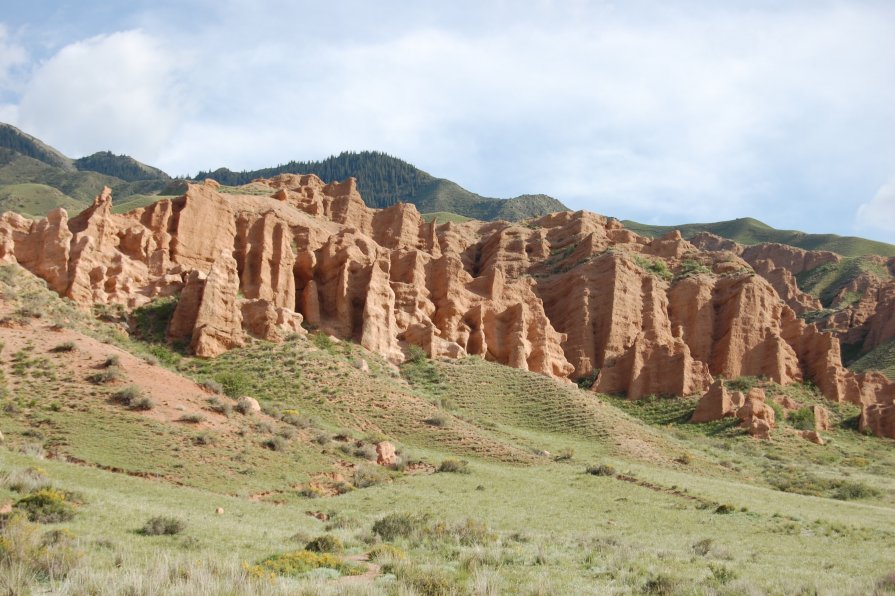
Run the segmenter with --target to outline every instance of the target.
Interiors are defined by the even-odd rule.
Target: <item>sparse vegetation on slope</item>
[[[895,256],[895,245],[861,238],[831,234],[811,234],[790,230],[778,230],[751,217],[712,223],[698,223],[667,226],[650,225],[627,220],[622,222],[625,227],[642,235],[653,237],[661,236],[673,230],[679,230],[684,238],[689,238],[701,232],[708,232],[746,245],[770,242],[790,245],[809,250],[822,250],[831,251],[849,257],[869,255],[877,255],[889,257]]]

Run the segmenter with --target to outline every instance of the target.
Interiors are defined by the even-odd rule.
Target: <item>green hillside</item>
[[[12,184],[0,186],[0,212],[13,211],[26,215],[36,217],[43,217],[50,211],[58,207],[63,207],[70,212],[78,212],[84,208],[84,203],[75,200],[52,187],[40,184],[28,183]]]
[[[791,245],[808,250],[823,250],[835,252],[844,256],[852,257],[868,255],[877,255],[889,257],[895,256],[895,245],[851,236],[840,236],[833,234],[812,234],[791,230],[779,230],[753,218],[742,218],[733,220],[711,223],[698,223],[673,226],[660,226],[644,224],[628,220],[622,222],[627,228],[639,234],[654,237],[663,235],[673,230],[679,230],[684,238],[690,238],[701,232],[708,232],[746,245],[769,242]]]
[[[275,167],[250,171],[234,172],[225,168],[197,173],[196,179],[212,178],[225,185],[238,186],[260,177],[267,178],[283,173],[312,173],[329,182],[355,177],[358,181],[358,189],[368,206],[379,208],[387,207],[398,202],[414,203],[421,212],[449,212],[481,220],[519,220],[567,209],[560,201],[545,195],[526,195],[506,200],[484,197],[469,191],[449,180],[434,177],[406,162],[381,152],[344,152],[321,161],[300,162],[294,161]]]
[[[158,169],[142,163],[126,155],[115,155],[108,151],[104,151],[75,160],[74,164],[79,170],[96,172],[115,177],[128,182],[154,180],[169,181],[170,176]]]
[[[888,342],[877,347],[850,363],[849,368],[855,371],[860,372],[871,370],[875,370],[883,373],[891,380],[895,380],[895,339]]]
[[[170,182],[170,177],[162,171],[139,162],[128,156],[117,156],[109,152],[100,152],[74,161],[48,145],[8,124],[0,123],[0,208],[13,210],[30,215],[41,216],[57,206],[77,211],[91,202],[105,185],[113,190],[113,199],[116,203],[126,201],[133,195],[153,195],[164,189]]]
[[[168,297],[139,309],[131,337],[119,322],[105,322],[48,292],[45,285],[16,266],[0,267],[1,314],[6,322],[0,329],[0,507],[0,591],[5,594],[370,594],[891,594],[892,546],[895,535],[895,452],[892,441],[862,435],[855,430],[856,405],[824,402],[812,385],[777,386],[757,379],[741,379],[809,405],[823,403],[831,412],[826,447],[809,443],[794,433],[805,422],[793,412],[780,416],[771,441],[755,441],[731,419],[696,425],[686,423],[696,407],[694,398],[623,400],[473,357],[455,361],[412,360],[397,368],[355,344],[312,333],[297,335],[280,345],[257,340],[215,359],[196,359],[155,340],[174,310]],[[385,439],[396,445],[400,461],[389,467],[376,464],[375,443]],[[255,413],[239,406],[242,394],[256,396],[263,410]],[[115,319],[114,309],[103,309],[102,319]],[[136,407],[121,396],[143,398]]]

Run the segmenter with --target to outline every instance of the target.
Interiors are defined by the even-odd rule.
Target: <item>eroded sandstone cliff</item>
[[[675,232],[652,241],[623,228],[618,221],[586,212],[552,214],[520,225],[505,222],[425,223],[412,205],[399,204],[382,211],[366,208],[353,180],[326,185],[316,176],[283,175],[246,186],[243,194],[222,193],[213,181],[190,186],[184,196],[118,215],[111,212],[111,195],[104,191],[84,213],[70,219],[62,208],[35,222],[9,212],[0,217],[0,260],[18,263],[46,281],[52,289],[82,304],[117,303],[132,309],[161,296],[180,296],[167,332],[170,338],[187,342],[195,354],[209,358],[244,343],[249,336],[278,341],[308,325],[357,343],[399,362],[410,345],[420,345],[430,356],[455,358],[471,355],[563,379],[595,375],[594,390],[625,393],[632,398],[653,394],[686,395],[706,392],[716,378],[759,374],[782,384],[812,379],[829,398],[862,404],[866,412],[862,424],[881,435],[893,433],[892,385],[879,375],[854,375],[842,367],[837,338],[797,319],[798,312],[816,306],[793,282],[794,271],[836,255],[779,255],[770,250],[750,252],[709,238],[690,243]]]

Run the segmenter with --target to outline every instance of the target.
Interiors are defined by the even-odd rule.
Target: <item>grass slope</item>
[[[877,255],[889,257],[895,256],[895,245],[856,237],[842,236],[831,234],[808,234],[803,232],[790,230],[779,230],[752,218],[742,218],[733,220],[711,223],[697,223],[672,226],[658,226],[629,221],[622,222],[627,228],[640,234],[652,237],[661,236],[672,230],[679,230],[684,238],[689,238],[701,232],[708,232],[746,245],[770,242],[790,245],[809,250],[827,250],[849,257],[869,255]]]
[[[859,357],[849,365],[850,369],[860,372],[871,370],[875,370],[883,373],[891,380],[895,380],[895,339],[875,348],[869,352]]]
[[[823,306],[829,308],[833,307],[840,308],[851,304],[842,304],[833,304],[837,296],[845,285],[861,274],[867,274],[885,281],[893,278],[885,266],[881,264],[871,257],[843,258],[839,263],[829,263],[801,273],[796,276],[798,288],[820,299]],[[846,297],[842,302],[857,301],[861,296]]]
[[[29,183],[0,185],[0,212],[13,211],[35,217],[43,217],[51,210],[62,206],[71,213],[76,213],[82,210],[86,205],[69,197],[55,188],[41,184]]]
[[[134,313],[131,337],[122,333],[116,308],[98,309],[106,324],[49,293],[43,284],[14,266],[0,268],[2,375],[0,505],[19,502],[37,484],[47,482],[75,494],[75,517],[61,523],[4,522],[4,554],[0,559],[0,587],[11,593],[27,592],[29,585],[53,593],[356,593],[360,594],[525,593],[871,593],[888,585],[895,533],[894,443],[856,433],[854,405],[829,404],[835,429],[824,433],[827,446],[810,444],[792,432],[802,422],[792,413],[767,442],[754,440],[728,421],[699,425],[685,424],[696,404],[693,399],[652,399],[630,402],[473,358],[439,363],[416,357],[398,369],[356,345],[313,333],[276,345],[257,340],[212,361],[188,357],[161,342],[174,303],[160,300]],[[352,578],[333,570],[291,576],[270,576],[257,564],[271,555],[297,551],[325,533],[339,538],[345,550],[333,556],[368,570],[367,576]],[[373,442],[385,436],[398,446],[404,465],[390,471],[367,462]],[[110,398],[130,383],[141,383],[157,403],[151,411],[130,410]],[[215,412],[208,398],[231,404],[242,394],[257,397],[264,413]],[[173,517],[186,527],[175,535],[147,536],[137,530],[155,516]],[[812,387],[779,387],[764,383],[770,394],[783,393],[804,405],[823,402]],[[105,370],[108,355],[117,355],[122,377],[100,384],[87,377]],[[45,546],[32,559],[19,547],[31,531]],[[41,569],[51,552],[58,567],[52,578],[24,572]],[[445,467],[462,473],[431,472],[448,460],[468,460]],[[585,467],[603,464],[604,475],[586,474]],[[182,420],[198,411],[205,417],[197,423]],[[756,379],[737,379],[739,386],[763,383]],[[200,384],[227,394],[214,396]],[[362,557],[373,550],[370,567]]]

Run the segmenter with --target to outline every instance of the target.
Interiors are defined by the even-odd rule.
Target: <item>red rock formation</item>
[[[410,344],[420,346],[433,357],[475,356],[560,378],[588,376],[599,370],[594,389],[637,397],[653,394],[702,394],[719,376],[763,375],[783,384],[811,378],[829,398],[867,405],[866,426],[885,430],[889,403],[876,399],[889,390],[875,378],[852,375],[842,367],[836,338],[798,320],[792,310],[817,306],[797,290],[792,274],[838,257],[779,246],[743,247],[703,235],[688,242],[675,232],[652,241],[623,228],[618,221],[586,212],[559,212],[521,225],[504,222],[425,223],[411,204],[376,210],[365,207],[353,180],[327,185],[315,176],[283,175],[249,184],[252,194],[220,194],[213,181],[189,186],[184,196],[122,214],[112,214],[110,193],[104,191],[88,209],[70,220],[62,209],[37,222],[8,213],[0,217],[0,260],[18,263],[44,279],[56,291],[82,304],[117,303],[133,309],[159,296],[181,296],[167,332],[171,340],[188,341],[196,355],[213,356],[242,343],[246,335],[277,341],[301,330],[302,321],[336,337],[350,339],[397,362]],[[871,342],[884,341],[893,335],[891,310],[869,310],[866,320],[877,320]],[[723,400],[717,411],[723,416],[731,410]],[[882,294],[875,304],[894,303]],[[767,422],[763,413],[752,417]]]

